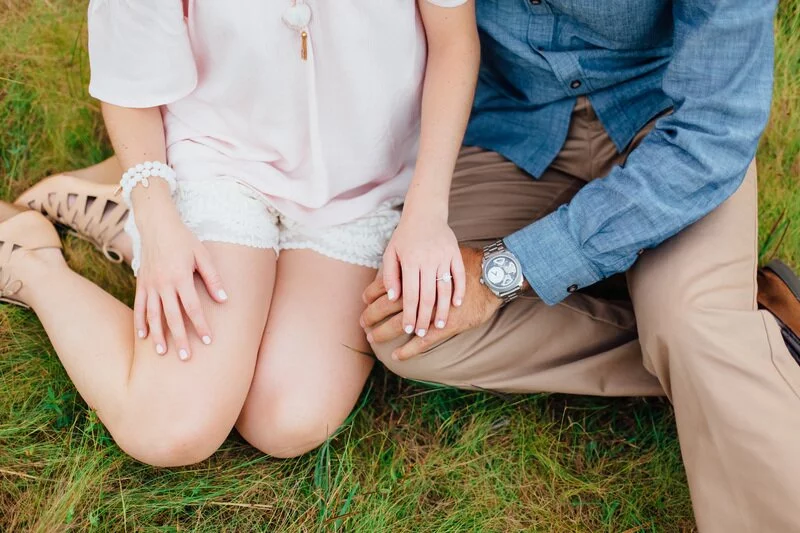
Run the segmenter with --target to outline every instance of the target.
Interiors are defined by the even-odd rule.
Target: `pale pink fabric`
[[[170,164],[174,166],[180,180],[231,178],[248,184],[263,192],[279,211],[310,226],[327,226],[356,219],[386,201],[402,200],[413,172],[417,149],[422,84],[426,55],[426,41],[414,0],[307,0],[312,9],[308,62],[300,60],[301,36],[283,24],[281,16],[292,0],[189,0],[186,20],[181,0],[91,0],[89,10],[90,94],[103,101],[120,106],[139,108],[163,105]],[[459,6],[467,0],[428,0],[443,7]]]

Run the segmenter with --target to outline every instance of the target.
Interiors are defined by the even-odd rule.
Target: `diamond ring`
[[[452,277],[451,274],[447,273],[441,277],[436,279],[437,282],[440,281],[442,282],[449,283],[452,281]]]

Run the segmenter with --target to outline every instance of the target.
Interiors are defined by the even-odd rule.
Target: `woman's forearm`
[[[117,157],[122,167],[126,169],[146,161],[157,161],[166,163],[166,146],[164,126],[160,108],[155,107],[140,109],[127,108],[103,103],[102,109],[106,127]],[[152,179],[148,187],[135,187],[130,196],[137,213],[137,225],[141,227],[158,220],[157,216],[151,216],[150,212],[158,212],[160,216],[169,215],[174,209],[168,184],[160,179]]]
[[[407,196],[405,209],[413,211],[423,209],[439,213],[446,219],[448,211],[448,200],[452,174],[461,144],[473,101],[479,63],[479,44],[472,1],[458,8],[449,9],[432,6],[427,2],[421,1],[420,8],[428,39],[428,59],[423,91],[420,145],[415,173]]]

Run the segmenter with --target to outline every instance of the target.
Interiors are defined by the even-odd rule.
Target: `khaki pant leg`
[[[674,405],[681,447],[699,529],[704,532],[781,532],[800,531],[800,395],[800,368],[791,357],[772,316],[756,309],[757,217],[756,169],[753,163],[740,190],[708,216],[640,258],[628,276],[645,364],[659,379]]]
[[[509,392],[537,392],[544,391],[598,395],[662,395],[663,391],[655,378],[644,369],[635,329],[635,323],[629,302],[602,301],[584,294],[575,294],[557,306],[549,307],[536,297],[522,296],[504,308],[489,322],[434,347],[419,357],[406,361],[395,361],[390,358],[391,350],[408,339],[403,337],[394,342],[373,346],[376,354],[390,370],[404,377],[460,387]],[[545,215],[570,199],[586,183],[557,170],[548,171],[540,180],[534,180],[500,155],[475,148],[464,148],[461,153],[454,177],[451,195],[450,224],[461,242],[477,247],[507,235]]]

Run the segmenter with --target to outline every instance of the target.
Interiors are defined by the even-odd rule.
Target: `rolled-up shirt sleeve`
[[[542,300],[551,305],[563,300],[570,292],[593,284],[606,277],[630,269],[641,251],[659,244],[712,211],[737,190],[754,156],[759,138],[768,120],[773,80],[773,23],[776,1],[744,2],[740,0],[676,0],[673,5],[674,31],[673,56],[663,78],[663,91],[674,101],[674,112],[658,120],[623,166],[615,167],[606,177],[589,183],[565,206],[504,239],[507,247],[519,257],[527,280]]]
[[[123,107],[138,108],[156,107],[177,101],[193,91],[197,83],[197,70],[183,14],[182,0],[91,0],[88,11],[89,50],[91,73],[89,91],[92,96],[102,101]]]

